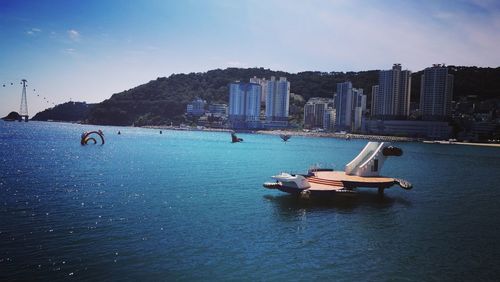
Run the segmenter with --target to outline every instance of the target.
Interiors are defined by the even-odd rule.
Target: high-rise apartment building
[[[342,83],[337,83],[337,91],[335,97],[335,109],[336,113],[335,124],[335,129],[349,131],[358,131],[361,127],[362,118],[366,110],[366,95],[363,94],[363,89],[359,89],[353,88],[351,82],[347,81]]]
[[[365,114],[366,110],[366,95],[363,94],[363,89],[359,89],[353,88],[352,92],[353,97],[352,112],[353,117],[352,118],[352,131],[357,132],[361,131],[362,124],[362,120]]]
[[[234,82],[229,84],[229,118],[232,120],[245,120],[245,112],[246,90],[246,83]]]
[[[260,103],[261,87],[259,84],[251,83],[235,82],[229,84],[229,118],[235,127],[247,127],[248,123],[252,123],[251,127],[258,126],[254,123],[259,121],[260,111]]]
[[[254,83],[262,85],[261,86],[261,103],[265,103],[267,95],[268,89],[267,84],[268,80],[265,79],[267,78],[258,78],[255,76],[252,78],[250,78],[250,83]]]
[[[392,70],[383,70],[379,72],[379,82],[378,87],[372,88],[372,116],[383,118],[406,117],[409,115],[410,103],[411,71],[402,69],[400,64],[394,64]]]
[[[380,111],[379,106],[377,103],[377,98],[379,86],[378,85],[374,85],[373,87],[372,85],[371,100],[371,106],[370,110],[371,116],[376,116],[376,112],[377,113]]]
[[[448,69],[445,65],[435,64],[433,66],[425,69],[421,79],[420,108],[420,112],[423,120],[443,120],[451,115],[451,104],[453,93],[453,84],[454,76],[448,73]]]
[[[337,89],[335,97],[335,103],[336,117],[335,128],[339,130],[351,130],[352,108],[352,83],[349,81],[341,83],[337,83]]]
[[[249,84],[246,84],[245,111],[246,121],[259,121],[260,117],[261,95],[261,88],[260,84],[251,83],[247,83]]]
[[[312,128],[314,124],[315,120],[315,105],[312,103],[307,102],[304,107],[304,127],[307,128]]]
[[[326,109],[323,118],[323,129],[327,131],[333,131],[335,127],[335,123],[336,113],[334,108],[329,107],[329,108]]]
[[[274,76],[267,82],[267,89],[266,106],[265,113],[267,122],[273,122],[282,123],[285,127],[287,124],[289,112],[290,88],[290,84],[285,77],[281,77],[277,81]]]

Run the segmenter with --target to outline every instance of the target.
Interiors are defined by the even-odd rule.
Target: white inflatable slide
[[[349,175],[366,176],[379,176],[382,167],[384,162],[387,157],[383,155],[383,148],[388,145],[388,143],[380,142],[368,142],[364,148],[351,162],[346,165],[345,169],[345,173]]]

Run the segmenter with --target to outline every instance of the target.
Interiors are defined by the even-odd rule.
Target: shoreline
[[[268,135],[286,135],[307,137],[326,138],[332,138],[349,140],[350,139],[359,139],[372,141],[393,142],[415,142],[429,144],[454,145],[463,145],[489,147],[500,147],[500,144],[492,143],[463,142],[449,141],[443,141],[425,140],[418,138],[394,136],[380,135],[370,135],[346,133],[344,134],[340,133],[322,132],[309,132],[285,130],[258,130],[254,131],[236,131],[237,133],[261,134]],[[231,129],[213,128],[203,128],[199,129],[195,128],[183,128],[167,126],[144,126],[141,128],[158,129],[184,131],[196,131],[219,132],[232,132],[236,130]]]
[[[169,126],[141,126],[141,128],[158,129],[182,131],[196,131],[219,132],[231,132],[256,134],[275,135],[284,135],[321,138],[332,138],[349,140],[350,139],[359,139],[372,141],[393,142],[415,142],[429,144],[452,145],[465,145],[469,146],[492,147],[500,148],[500,143],[489,143],[467,142],[450,141],[440,140],[426,140],[422,138],[404,137],[399,136],[379,135],[358,134],[348,133],[317,132],[310,132],[287,130],[247,130],[239,131],[230,129],[218,128],[207,128],[205,127],[198,129],[199,128],[185,127],[186,128]]]
[[[428,141],[426,140],[421,143],[431,144],[450,145],[465,145],[474,146],[493,147],[500,147],[500,144],[496,143],[486,143],[468,142],[448,141]]]
[[[406,137],[393,136],[375,135],[353,134],[349,133],[341,134],[343,133],[319,132],[302,132],[296,131],[278,130],[268,131],[260,130],[255,132],[259,134],[278,135],[289,135],[293,136],[316,137],[326,138],[347,139],[360,139],[376,141],[397,142],[419,142],[420,140],[416,138]]]
[[[361,139],[373,141],[398,142],[416,142],[428,144],[453,145],[465,145],[469,146],[492,147],[500,148],[500,144],[498,143],[459,142],[457,141],[429,140],[425,140],[417,138],[393,136],[375,135],[354,134],[348,133],[343,134],[339,133],[323,132],[309,132],[286,130],[258,130],[256,131],[241,131],[239,132],[244,133],[274,135],[283,135],[281,134],[295,136],[329,138],[346,139]],[[164,125],[166,126],[138,126],[137,128],[183,131],[195,131],[218,132],[225,132],[229,133],[236,130],[221,128],[207,128],[177,127],[170,126]],[[85,125],[92,125],[90,124],[84,124],[75,122],[57,121],[34,121],[37,122],[64,123],[73,123]],[[137,126],[126,126],[102,125],[103,126],[126,127],[133,128]]]
[[[392,136],[372,135],[354,134],[348,133],[344,134],[340,133],[324,132],[305,132],[301,131],[281,130],[244,130],[240,131],[236,130],[220,128],[206,128],[206,127],[198,129],[199,128],[185,127],[159,126],[141,126],[141,128],[156,129],[170,130],[183,131],[196,131],[219,132],[226,132],[247,133],[254,134],[277,135],[289,135],[293,136],[314,137],[326,138],[347,139],[361,139],[377,141],[396,142],[417,142],[420,140],[416,138],[404,137]]]

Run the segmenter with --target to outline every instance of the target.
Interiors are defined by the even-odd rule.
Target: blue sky
[[[0,102],[0,116],[19,108],[21,90],[19,82],[23,77],[29,81],[28,106],[31,115],[50,106],[71,100],[76,101],[99,102],[116,93],[160,77],[176,73],[201,72],[216,68],[237,67],[262,67],[293,72],[309,70],[328,71],[353,71],[390,68],[393,63],[401,63],[403,68],[418,71],[434,63],[498,67],[500,62],[500,1],[488,0],[425,1],[323,0],[300,1],[286,0],[236,0],[204,1],[200,0],[166,1],[87,0],[83,1],[59,0],[44,1],[0,0],[0,85]]]

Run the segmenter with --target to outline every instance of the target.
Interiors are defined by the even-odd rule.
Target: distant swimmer
[[[162,134],[162,131],[160,129],[160,134]]]
[[[121,132],[119,130],[117,134],[120,135],[121,135]]]

